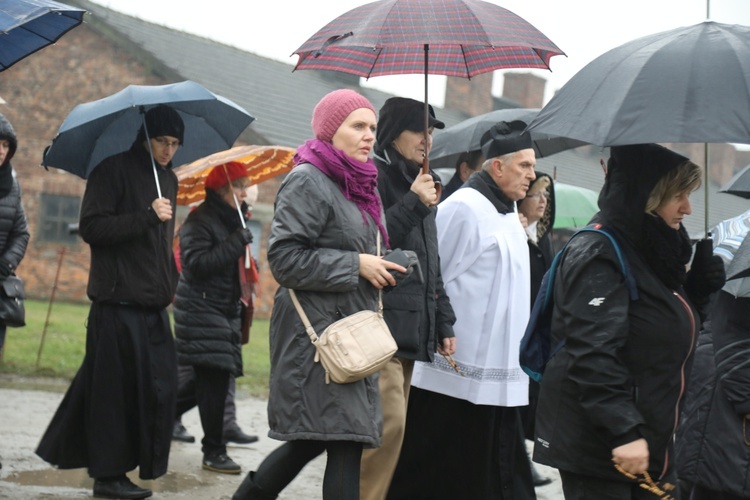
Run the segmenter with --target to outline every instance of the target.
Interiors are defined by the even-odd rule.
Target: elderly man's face
[[[524,198],[529,188],[529,184],[536,178],[534,168],[536,163],[535,158],[535,154],[533,149],[525,149],[517,152],[509,159],[495,159],[492,167],[494,180],[506,196],[513,201],[518,201]]]

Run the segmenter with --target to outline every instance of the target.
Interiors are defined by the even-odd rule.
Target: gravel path
[[[21,378],[0,375],[0,481],[0,498],[17,500],[91,498],[92,481],[83,469],[62,471],[55,469],[35,455],[33,451],[62,398],[68,382]],[[228,500],[241,482],[245,471],[254,469],[280,442],[267,438],[266,400],[238,395],[237,402],[240,424],[245,432],[259,435],[261,439],[251,445],[229,447],[228,454],[243,467],[243,474],[238,477],[202,471],[200,445],[201,430],[197,409],[184,414],[183,422],[199,442],[191,444],[174,442],[171,449],[169,471],[165,476],[154,481],[142,481],[137,478],[137,473],[129,475],[137,484],[154,490],[154,499],[215,499]],[[319,499],[325,459],[322,455],[309,464],[279,497],[280,500]],[[556,471],[539,465],[541,473],[556,479],[552,484],[537,489],[538,500],[563,500]]]

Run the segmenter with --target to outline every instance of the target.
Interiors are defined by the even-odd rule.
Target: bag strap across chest
[[[318,336],[314,330],[308,317],[304,311],[293,289],[289,289],[289,294],[304,326],[307,334],[314,345],[319,340]],[[383,312],[382,289],[379,289],[378,294],[378,313],[382,316]],[[381,239],[379,229],[377,235],[377,244],[376,255],[380,257]]]

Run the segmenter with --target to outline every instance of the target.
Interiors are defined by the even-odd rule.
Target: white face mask
[[[248,207],[252,208],[256,202],[258,197],[258,193],[259,193],[257,184],[254,184],[246,188],[245,193],[246,193],[245,200],[246,204],[247,202]]]

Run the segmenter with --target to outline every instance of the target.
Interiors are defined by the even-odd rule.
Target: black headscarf
[[[379,155],[405,130],[420,132],[424,132],[424,103],[409,98],[397,97],[387,99],[379,112],[376,140],[374,152]],[[444,128],[445,124],[436,118],[434,110],[430,104],[429,109],[428,126],[440,129]]]

